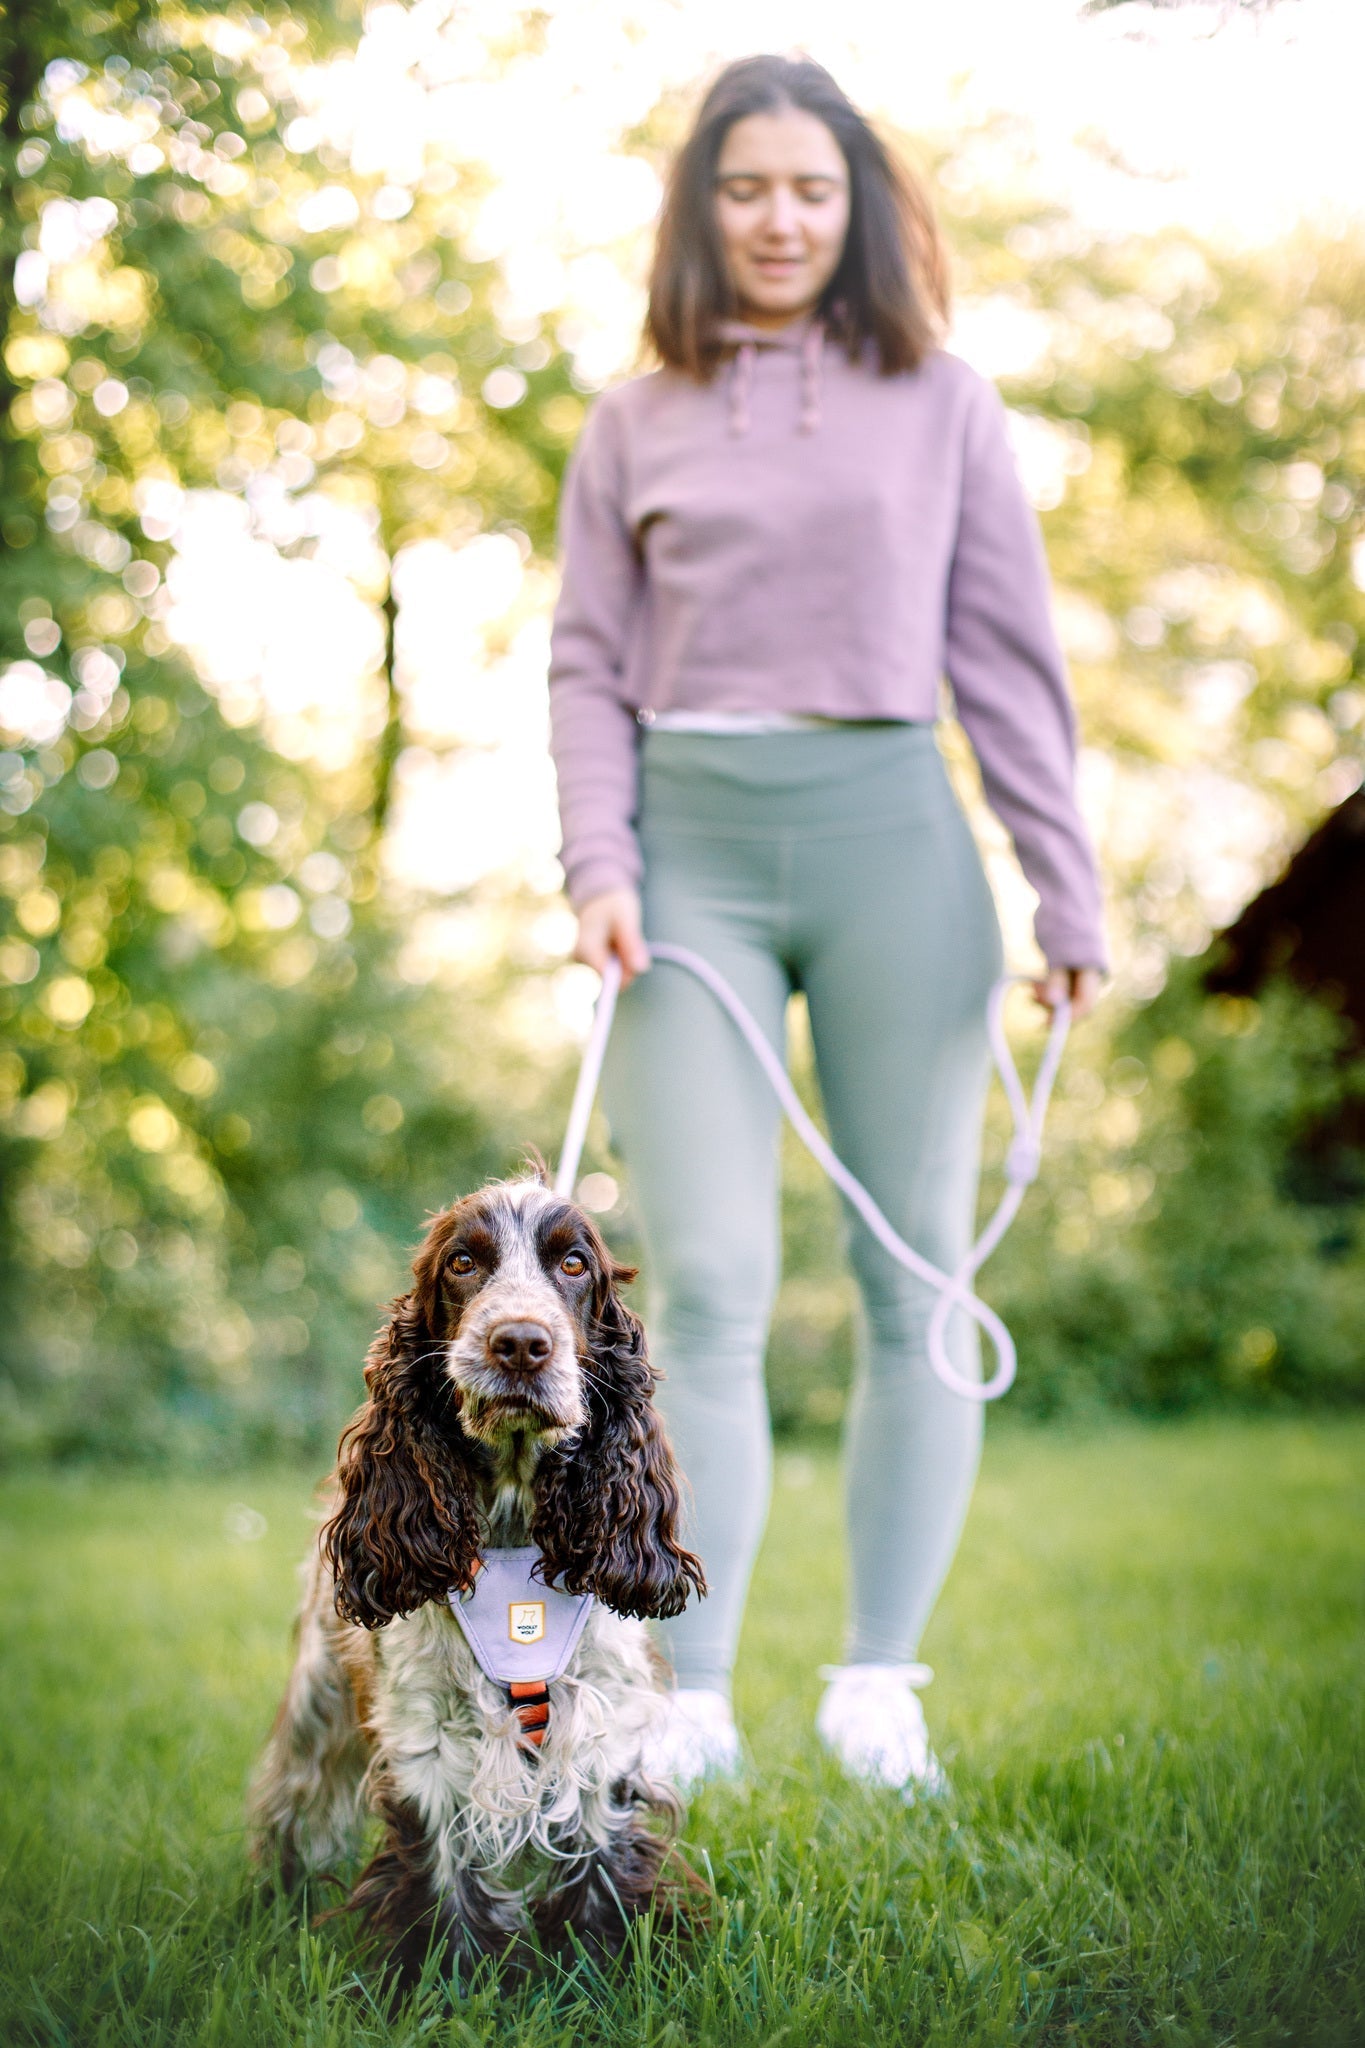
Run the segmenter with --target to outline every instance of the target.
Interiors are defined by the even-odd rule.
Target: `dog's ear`
[[[468,1444],[458,1426],[455,1389],[430,1367],[438,1345],[419,1289],[399,1299],[369,1352],[364,1373],[370,1397],[343,1434],[338,1457],[339,1503],[321,1535],[322,1552],[334,1572],[336,1610],[344,1618],[371,1630],[473,1581],[478,1552],[478,1523]]]
[[[702,1564],[678,1542],[680,1494],[669,1446],[651,1397],[655,1381],[640,1322],[618,1297],[617,1286],[634,1275],[613,1263],[603,1247],[602,1275],[591,1321],[587,1423],[570,1444],[549,1453],[541,1467],[531,1534],[542,1554],[544,1579],[573,1593],[590,1592],[618,1613],[646,1618],[680,1614],[691,1592],[707,1591]]]

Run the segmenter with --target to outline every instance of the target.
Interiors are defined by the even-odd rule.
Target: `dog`
[[[249,1794],[254,1855],[288,1883],[337,1870],[377,1815],[385,1834],[347,1901],[404,1977],[414,1977],[435,1947],[452,1967],[488,1954],[522,1963],[581,1945],[599,1955],[617,1953],[641,1910],[673,1919],[687,1882],[668,1873],[681,1812],[675,1794],[647,1777],[642,1758],[663,1703],[663,1670],[643,1622],[676,1614],[706,1587],[701,1562],[679,1543],[680,1486],[657,1411],[642,1325],[619,1296],[635,1272],[616,1263],[590,1219],[536,1174],[488,1185],[436,1216],[413,1263],[413,1288],[396,1300],[365,1361],[366,1400],[342,1436],[326,1521],[307,1569],[294,1668]]]

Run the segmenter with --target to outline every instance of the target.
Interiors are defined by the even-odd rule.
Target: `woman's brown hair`
[[[737,313],[714,213],[714,182],[723,140],[735,122],[753,114],[795,109],[811,114],[830,130],[845,157],[850,181],[850,218],[843,255],[816,312],[854,360],[871,341],[883,375],[915,368],[938,341],[946,322],[949,294],[947,257],[927,194],[917,179],[890,152],[828,72],[810,58],[761,55],[730,63],[711,85],[669,178],[658,232],[646,320],[646,336],[664,362],[704,381],[714,372],[719,352],[715,323]]]

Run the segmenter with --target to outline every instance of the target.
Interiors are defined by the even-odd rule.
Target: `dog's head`
[[[335,1575],[338,1612],[371,1628],[472,1582],[488,1516],[509,1493],[519,1498],[548,1581],[575,1593],[589,1591],[619,1612],[643,1617],[677,1614],[692,1590],[705,1591],[701,1565],[677,1540],[679,1492],[667,1443],[651,1399],[655,1380],[640,1324],[618,1295],[633,1273],[615,1262],[587,1215],[535,1178],[492,1184],[437,1216],[414,1262],[414,1287],[395,1304],[365,1363],[369,1398],[343,1436],[338,1471],[340,1501],[321,1539]]]

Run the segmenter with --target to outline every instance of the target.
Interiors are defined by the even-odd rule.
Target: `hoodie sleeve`
[[[1025,875],[1038,894],[1035,934],[1050,967],[1107,966],[1096,861],[1075,795],[1075,719],[1062,657],[1051,621],[1047,567],[1037,521],[1024,493],[1009,444],[1003,405],[992,385],[975,383],[967,411],[961,508],[947,599],[946,666],[959,715],[977,756],[988,801],[1009,832]]]
[[[642,864],[636,834],[638,729],[633,708],[623,699],[624,674],[634,614],[642,593],[642,566],[624,515],[624,465],[619,414],[607,399],[597,401],[568,467],[561,506],[560,531],[563,579],[553,625],[549,677],[552,752],[557,772],[563,862],[568,893],[575,907],[607,889],[639,884]]]

